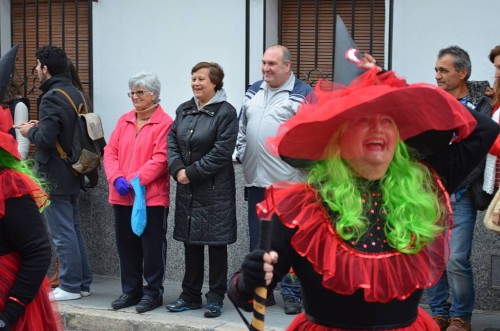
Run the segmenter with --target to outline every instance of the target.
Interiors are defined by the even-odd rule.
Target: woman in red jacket
[[[109,187],[109,203],[113,205],[115,220],[116,242],[120,263],[122,295],[110,304],[114,310],[136,305],[136,311],[141,313],[154,309],[163,303],[163,286],[166,258],[166,236],[170,186],[169,175],[167,167],[167,135],[173,122],[172,118],[159,106],[160,82],[156,74],[149,72],[141,72],[129,79],[129,93],[134,109],[120,117],[105,149],[104,165]],[[147,284],[143,287],[143,275]]]
[[[489,207],[484,220],[486,227],[496,232],[500,232],[500,194],[497,189],[500,187],[500,137],[497,137],[486,158],[485,177],[485,183],[489,186],[485,187],[491,194],[495,189],[497,192]],[[489,55],[489,59],[494,66],[494,78],[495,78],[493,90],[488,95],[492,98],[491,102],[492,110],[492,118],[496,123],[500,123],[500,111],[498,111],[500,107],[500,45],[496,45],[491,51]]]

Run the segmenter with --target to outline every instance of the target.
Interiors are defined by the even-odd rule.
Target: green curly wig
[[[47,192],[48,186],[44,180],[36,176],[36,173],[34,167],[34,163],[31,161],[19,161],[12,155],[0,147],[0,169],[11,169],[17,171],[26,175],[45,191]],[[50,202],[45,205],[44,208],[48,206]]]
[[[386,173],[380,180],[380,187],[382,195],[382,208],[386,213],[386,224],[384,230],[389,245],[398,251],[411,254],[419,252],[424,246],[433,241],[436,234],[443,229],[437,223],[445,213],[444,207],[438,198],[438,190],[432,173],[425,165],[412,159],[404,142],[398,141],[393,159]],[[362,192],[368,192],[369,181],[357,178],[351,168],[340,156],[339,140],[342,134],[346,129],[346,125],[337,131],[333,136],[327,152],[328,158],[315,163],[309,172],[308,183],[315,186],[326,204],[337,218],[332,221],[338,233],[344,240],[356,242],[365,236],[368,230],[365,223],[367,219],[363,214]]]

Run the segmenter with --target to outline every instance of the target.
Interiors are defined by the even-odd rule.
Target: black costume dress
[[[51,249],[46,230],[39,210],[48,203],[48,195],[27,176],[13,170],[0,168],[0,316],[12,323],[11,330],[48,331],[63,330],[63,325],[57,310],[57,303],[49,301],[50,285],[45,275],[51,258]]]
[[[435,223],[442,226],[444,230],[436,234],[435,240],[414,254],[405,254],[387,245],[383,227],[385,220],[384,210],[379,208],[383,197],[376,182],[369,186],[369,199],[362,197],[369,230],[359,243],[347,242],[341,238],[332,224],[336,217],[328,211],[314,187],[303,183],[277,183],[267,188],[265,200],[257,205],[260,218],[273,219],[271,250],[278,252],[278,259],[270,287],[274,288],[277,282],[292,266],[302,285],[304,312],[293,321],[288,330],[397,330],[402,331],[439,330],[438,326],[426,312],[419,307],[419,301],[423,290],[435,284],[444,272],[449,255],[449,239],[451,234],[452,220],[448,192],[453,192],[462,180],[486,154],[498,134],[499,128],[490,118],[472,113],[477,121],[474,131],[460,143],[445,144],[439,152],[428,154],[425,161],[434,175],[438,198],[445,212]],[[228,295],[237,305],[248,311],[252,310],[253,289],[245,288],[244,275],[238,272],[231,278]]]

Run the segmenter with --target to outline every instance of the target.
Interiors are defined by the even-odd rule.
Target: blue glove
[[[120,195],[124,196],[131,192],[131,187],[127,180],[122,176],[120,177],[119,177],[115,180],[113,185]]]
[[[142,234],[145,228],[147,223],[146,202],[146,193],[145,186],[141,185],[139,175],[130,180],[130,182],[134,190],[134,201],[132,211],[131,220],[131,224],[132,230],[138,237]]]

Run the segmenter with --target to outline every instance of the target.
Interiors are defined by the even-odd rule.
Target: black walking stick
[[[253,309],[253,314],[250,331],[264,331],[264,322],[266,306],[267,292],[267,287],[263,286],[255,288],[254,294]],[[272,223],[270,219],[260,219],[260,234],[259,243],[258,247],[266,252],[269,252],[271,248],[271,243]]]

